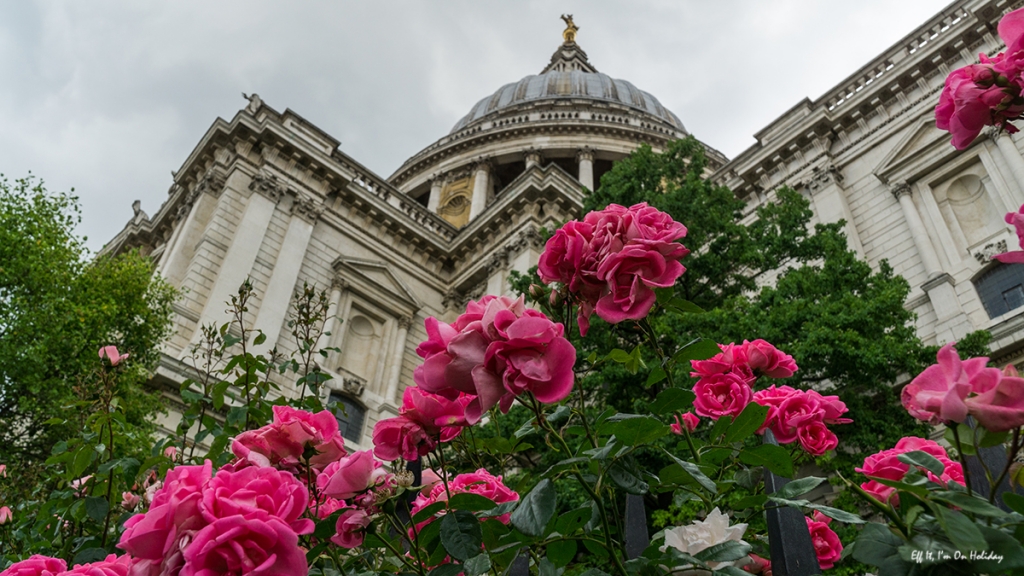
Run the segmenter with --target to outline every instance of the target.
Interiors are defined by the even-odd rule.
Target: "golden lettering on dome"
[[[566,44],[575,43],[576,32],[580,29],[573,23],[573,14],[564,14],[560,17],[566,24],[566,28],[563,32],[563,39]]]
[[[457,228],[465,227],[469,219],[474,178],[470,176],[446,183],[442,190],[437,214]]]

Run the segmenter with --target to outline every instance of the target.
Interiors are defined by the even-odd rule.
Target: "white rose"
[[[729,517],[716,508],[707,515],[704,521],[696,521],[690,525],[676,527],[665,531],[665,546],[661,547],[662,552],[671,547],[690,555],[694,555],[710,547],[729,541],[741,541],[748,524],[729,525]],[[708,562],[709,566],[715,569],[731,566],[742,566],[750,562],[747,558],[743,558],[732,562]]]

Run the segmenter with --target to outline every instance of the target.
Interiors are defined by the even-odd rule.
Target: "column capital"
[[[282,199],[287,189],[278,182],[277,178],[264,170],[261,170],[254,175],[249,185],[249,189],[265,196],[276,203]]]
[[[407,315],[402,315],[397,318],[397,323],[400,329],[408,330],[412,326],[413,318]]]
[[[291,207],[291,213],[304,219],[311,223],[315,223],[322,214],[325,208],[324,205],[309,197],[303,196],[297,196],[294,200]]]
[[[346,280],[337,275],[332,278],[331,283],[331,288],[343,291],[350,287],[350,283]]]
[[[994,126],[990,126],[985,129],[985,135],[994,142],[998,143],[998,142],[1004,135],[1008,137],[1010,136],[1008,132],[1000,127]]]
[[[527,165],[535,164],[539,165],[542,160],[542,155],[540,150],[533,148],[529,148],[524,151],[524,160]]]
[[[587,161],[588,162],[593,162],[594,158],[594,150],[589,147],[585,146],[578,149],[576,153],[576,161],[579,162]]]
[[[911,196],[912,192],[912,188],[910,184],[905,181],[901,180],[890,184],[889,189],[890,193],[898,200],[904,195]]]
[[[474,172],[484,171],[489,172],[493,166],[493,161],[490,157],[486,157],[486,156],[475,159],[471,166],[471,170]]]

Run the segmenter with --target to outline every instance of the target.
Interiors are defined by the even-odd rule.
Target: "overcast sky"
[[[172,176],[216,117],[230,118],[246,104],[240,93],[256,92],[276,110],[292,109],[341,141],[341,150],[386,178],[406,159],[445,134],[479,100],[505,84],[542,70],[561,41],[561,13],[572,13],[580,29],[577,39],[598,71],[627,80],[656,97],[680,117],[690,132],[731,158],[753,143],[752,135],[804,97],[816,98],[943,8],[946,0],[768,1],[532,1],[214,2],[126,2],[0,2],[0,172],[13,179],[31,172],[45,179],[50,189],[76,189],[84,208],[80,233],[88,236],[91,249],[98,249],[130,219],[135,198],[151,216],[165,198]]]

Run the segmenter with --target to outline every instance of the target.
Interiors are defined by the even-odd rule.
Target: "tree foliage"
[[[82,240],[73,231],[79,220],[78,198],[68,193],[48,192],[40,181],[26,177],[12,182],[0,178],[0,462],[24,471],[13,481],[25,490],[32,486],[40,467],[58,441],[75,435],[87,415],[67,409],[76,403],[94,401],[99,390],[95,373],[98,347],[109,343],[132,355],[135,372],[120,379],[118,396],[125,399],[124,411],[129,424],[152,430],[155,411],[160,408],[159,393],[142,387],[159,358],[159,345],[169,331],[174,289],[154,276],[151,260],[134,252],[91,259]]]
[[[663,336],[665,349],[675,349],[684,344],[670,335],[698,333],[705,338],[722,343],[763,338],[794,356],[801,370],[784,384],[838,394],[856,415],[854,424],[837,429],[845,448],[823,466],[848,472],[868,454],[893,444],[903,436],[928,432],[900,407],[898,380],[915,373],[934,360],[935,349],[924,345],[916,335],[913,313],[904,307],[911,286],[883,260],[874,268],[848,249],[842,223],[810,225],[812,215],[807,198],[787,187],[770,193],[769,200],[752,210],[728,188],[710,181],[701,143],[690,138],[671,143],[662,154],[644,145],[602,177],[600,187],[585,199],[584,213],[614,203],[627,206],[646,201],[686,225],[689,232],[683,242],[692,252],[683,261],[687,270],[675,286],[675,295],[699,305],[709,314],[661,314],[649,318]],[[642,369],[634,375],[622,366],[611,366],[588,378],[590,400],[624,410],[654,399],[666,383]],[[615,347],[631,351],[643,338],[631,325],[610,326],[595,318],[591,332],[577,344],[585,358],[590,351]],[[524,292],[536,276],[516,279],[516,287]],[[984,350],[984,334],[971,336],[972,347]],[[675,381],[692,382],[682,368]]]

